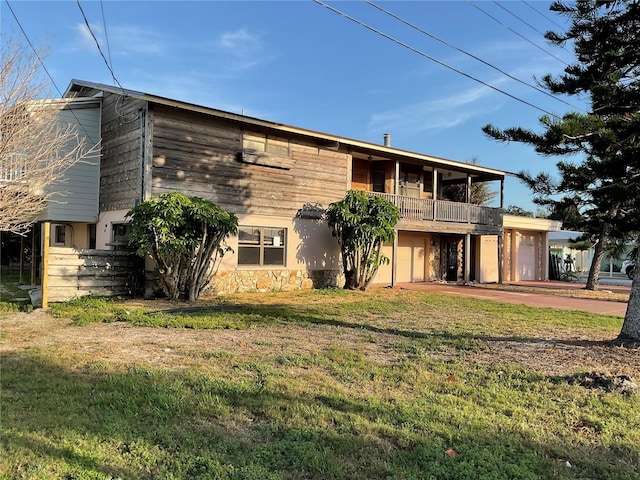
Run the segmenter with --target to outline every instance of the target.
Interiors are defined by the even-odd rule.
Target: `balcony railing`
[[[423,199],[391,194],[382,193],[368,192],[370,194],[384,197],[399,208],[401,218],[405,219],[465,223],[496,226],[501,226],[503,213],[502,209],[458,202],[439,200]]]

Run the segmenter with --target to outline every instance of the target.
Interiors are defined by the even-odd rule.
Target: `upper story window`
[[[286,229],[270,227],[239,227],[238,232],[238,265],[269,266],[285,266]]]
[[[20,182],[22,177],[24,177],[28,172],[27,158],[25,154],[8,154],[0,166],[0,182]]]
[[[384,170],[374,170],[372,174],[372,191],[374,192],[385,193],[385,186],[386,176]]]
[[[269,135],[250,132],[243,132],[243,151],[250,153],[267,153],[275,155],[286,156],[290,156],[290,148],[289,141],[286,139]]]

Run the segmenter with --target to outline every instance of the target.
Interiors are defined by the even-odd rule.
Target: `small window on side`
[[[267,227],[240,227],[238,235],[238,265],[269,266],[285,266],[286,229]]]
[[[64,245],[66,240],[66,226],[64,225],[55,225],[54,232],[54,244],[59,245]]]

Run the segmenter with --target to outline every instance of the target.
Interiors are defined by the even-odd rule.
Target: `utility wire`
[[[539,34],[544,38],[545,36],[545,32],[543,32],[538,29],[513,12],[497,1],[493,0],[493,3],[506,12],[517,19],[524,24]],[[563,45],[562,44],[561,48],[570,53],[574,53]]]
[[[93,39],[104,62],[108,69],[111,74],[113,80],[120,88],[125,95],[125,90],[124,88],[117,79],[113,70],[106,58],[98,41],[93,31],[92,30],[84,11],[80,2],[80,0],[77,0],[77,4],[80,11],[84,19],[87,28]]]
[[[34,46],[14,11],[8,0],[5,1],[14,19],[20,30],[34,54],[38,62],[43,69],[61,98],[63,97],[63,94],[45,65],[39,53]],[[70,112],[76,120],[77,124],[84,132],[88,139],[92,138],[85,128],[84,124],[79,119],[73,109],[69,109]]]
[[[459,74],[507,96],[515,100],[549,115],[555,118],[559,118],[559,116],[505,91],[468,74],[437,59],[371,26],[333,7],[319,0],[313,0],[314,2],[343,17],[381,36],[411,51]]]
[[[466,0],[467,3],[481,12],[502,26],[518,36],[543,52],[567,66],[569,65],[563,60],[547,50],[546,50],[535,43],[507,25],[502,22],[498,19],[490,14],[474,3],[470,0]]]
[[[493,3],[500,8],[521,22],[529,27],[536,32],[544,37],[545,33],[541,31],[534,26],[527,22],[517,15],[502,5],[498,2],[494,0],[491,2]]]
[[[8,0],[5,0],[5,2],[9,8],[10,11],[19,28],[33,52],[36,58],[60,96],[60,97],[64,96],[58,87],[52,76],[47,69],[43,61],[38,52],[35,48],[26,32],[17,17],[11,5]]]
[[[535,7],[525,0],[522,0],[522,4],[523,3],[540,15],[545,18],[550,22],[552,23],[561,29],[564,29],[565,27],[561,25],[548,16],[537,9]]]
[[[365,0],[366,3],[375,8],[410,27],[447,46],[472,58],[497,71],[511,79],[518,82],[562,103],[575,109],[579,109],[579,108],[562,99],[555,96],[539,87],[526,82],[514,76],[494,65],[473,54],[453,45],[442,39],[428,32],[414,24],[404,19],[376,4],[369,0]]]
[[[105,40],[107,47],[108,57],[109,61],[109,65],[113,68],[112,58],[111,56],[110,45],[108,36],[105,16],[104,11],[104,7],[103,0],[100,0],[101,13],[102,17],[104,34],[105,34]]]

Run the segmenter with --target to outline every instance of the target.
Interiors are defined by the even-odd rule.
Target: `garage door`
[[[516,272],[516,276],[515,280],[536,280],[536,270],[535,239],[535,234],[518,234]]]
[[[425,281],[425,237],[406,236],[400,235],[398,239],[398,257],[397,282],[421,282]]]

